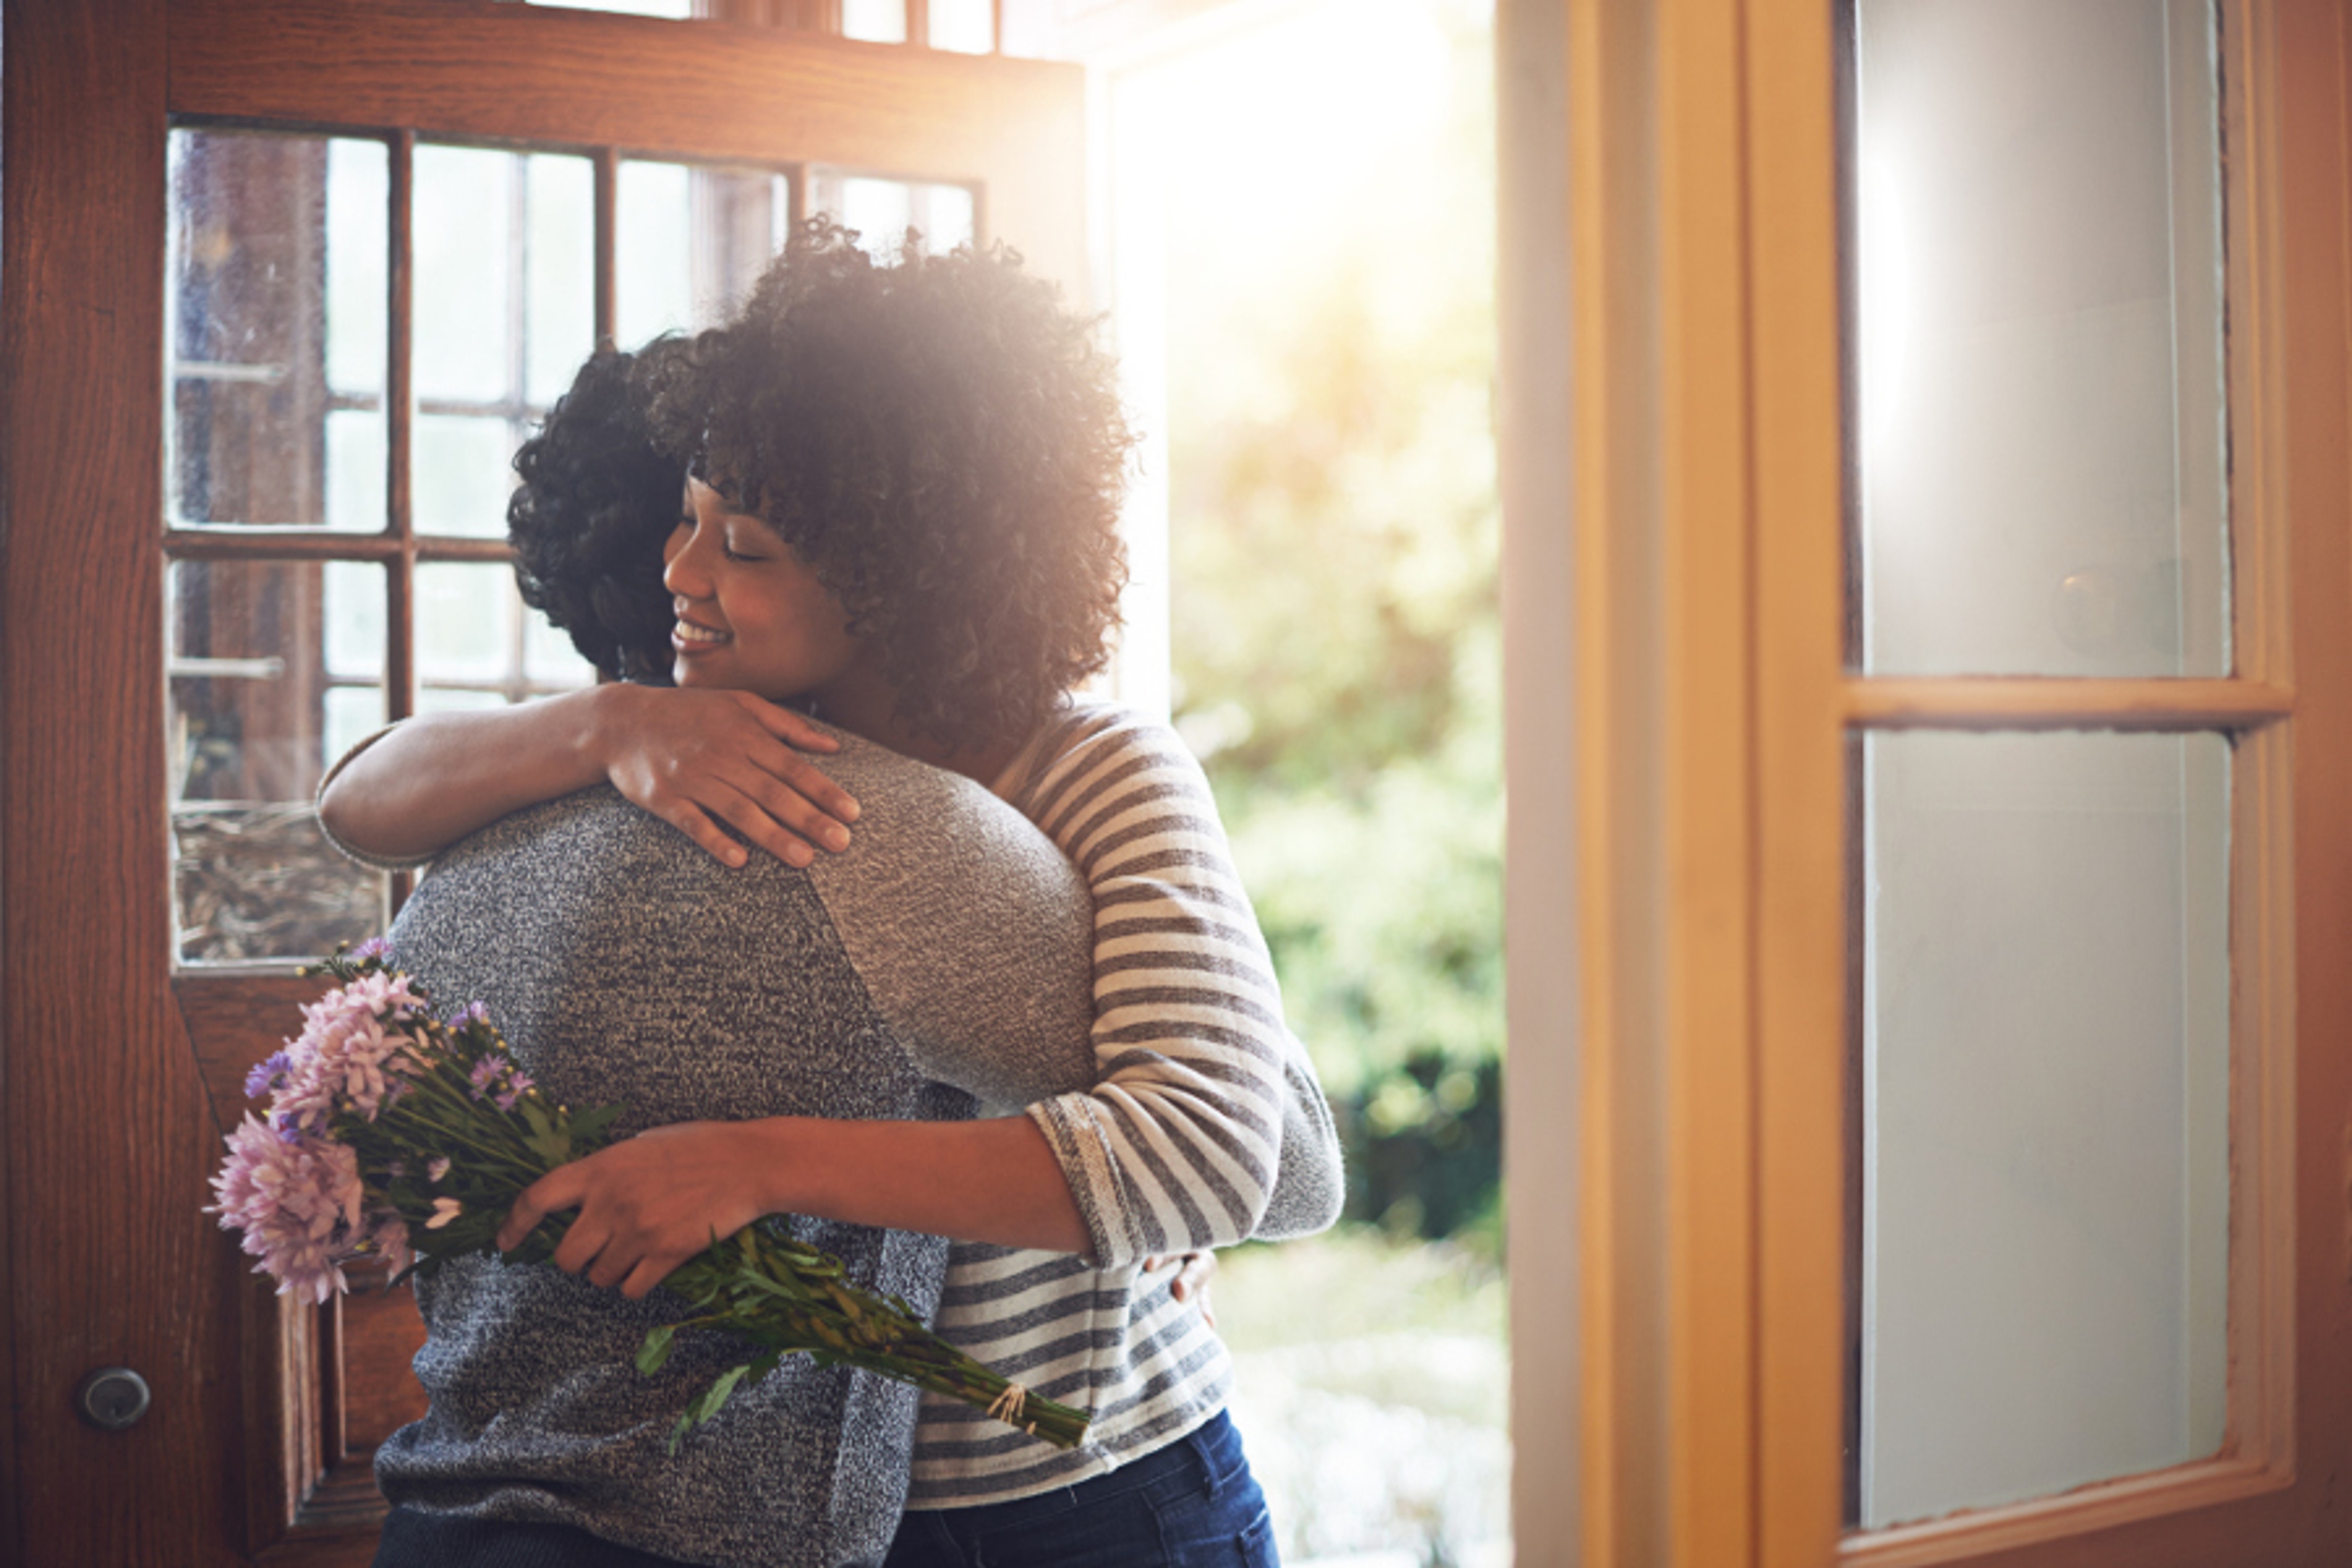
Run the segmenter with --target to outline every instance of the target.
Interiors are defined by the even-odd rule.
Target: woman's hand
[[[767,1213],[755,1178],[767,1157],[754,1123],[702,1121],[656,1128],[556,1169],[518,1197],[496,1239],[501,1251],[509,1251],[549,1215],[575,1207],[579,1212],[551,1260],[559,1268],[635,1300],[646,1296],[679,1266]]]
[[[649,688],[615,684],[602,689],[594,744],[598,761],[613,785],[629,800],[677,828],[723,864],[740,867],[748,858],[744,847],[718,825],[721,822],[790,865],[805,868],[814,858],[814,844],[835,852],[846,847],[858,804],[802,753],[837,752],[839,743],[800,714],[747,692]]]
[[[1171,1296],[1178,1301],[1194,1300],[1207,1327],[1214,1329],[1216,1319],[1210,1297],[1210,1284],[1220,1266],[1213,1251],[1197,1251],[1175,1256],[1157,1256],[1145,1258],[1139,1266],[1145,1274],[1155,1274],[1166,1267],[1175,1266],[1178,1271],[1170,1287]]]

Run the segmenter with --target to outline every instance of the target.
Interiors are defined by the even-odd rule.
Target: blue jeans
[[[997,1504],[905,1514],[885,1568],[1279,1568],[1270,1516],[1230,1420],[1222,1412],[1196,1431],[1109,1473],[1052,1491]]]

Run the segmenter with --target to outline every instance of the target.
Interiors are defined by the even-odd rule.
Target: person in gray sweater
[[[954,1121],[981,1103],[1018,1104],[1089,1083],[1091,901],[1067,860],[1026,821],[976,784],[850,738],[829,763],[866,808],[853,846],[803,870],[766,857],[738,871],[721,866],[605,787],[510,815],[440,857],[394,927],[394,957],[439,997],[483,1001],[531,1076],[563,1104],[624,1106],[619,1131],[650,1138],[698,1124],[791,1116]],[[916,1393],[893,1382],[792,1358],[667,1453],[669,1431],[686,1400],[742,1353],[719,1334],[687,1335],[661,1374],[640,1375],[633,1358],[647,1330],[693,1310],[664,1291],[637,1300],[559,1270],[471,1258],[416,1282],[430,1338],[415,1363],[431,1407],[378,1450],[378,1482],[396,1507],[379,1563],[445,1565],[643,1560],[805,1568],[880,1562],[904,1502]],[[795,1218],[792,1233],[842,1258],[851,1282],[902,1297],[927,1317],[937,1304],[949,1244],[939,1237]]]

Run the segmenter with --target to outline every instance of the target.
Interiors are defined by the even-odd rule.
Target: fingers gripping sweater
[[[1088,1082],[1090,901],[1055,847],[979,786],[848,738],[827,767],[864,806],[853,848],[803,873],[764,856],[731,870],[604,788],[519,813],[455,846],[437,863],[394,927],[394,955],[446,1003],[483,1000],[531,1075],[565,1104],[623,1103],[625,1132],[681,1121],[781,1115],[945,1118],[969,1114],[974,1100],[1017,1105]],[[740,1354],[715,1335],[688,1335],[660,1376],[637,1373],[632,1358],[647,1328],[690,1310],[662,1291],[639,1303],[555,1270],[470,1259],[417,1286],[430,1336],[415,1364],[431,1409],[379,1450],[378,1479],[394,1501],[459,1514],[562,1522],[667,1557],[700,1563],[808,1568],[880,1562],[903,1499],[917,1399],[898,1384],[793,1359],[667,1454],[665,1443],[685,1402]],[[842,1256],[853,1280],[932,1310],[947,1257],[945,1241],[860,1226],[793,1220],[793,1233]]]

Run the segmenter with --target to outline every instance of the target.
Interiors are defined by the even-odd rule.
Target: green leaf
[[[675,1326],[666,1325],[655,1328],[648,1332],[636,1355],[635,1363],[640,1373],[650,1375],[659,1372],[670,1357],[675,1337]]]
[[[706,1423],[716,1415],[751,1369],[749,1363],[732,1368],[720,1375],[688,1409],[696,1424]]]
[[[622,1109],[617,1104],[592,1109],[573,1116],[570,1123],[570,1133],[574,1148],[583,1153],[601,1146],[609,1139],[611,1128]]]

